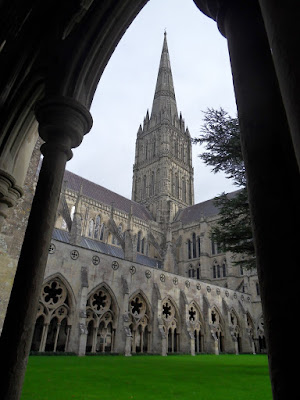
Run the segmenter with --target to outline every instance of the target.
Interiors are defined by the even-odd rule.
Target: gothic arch
[[[86,312],[87,317],[86,320],[86,324],[88,333],[86,347],[86,352],[97,353],[112,352],[114,351],[115,333],[117,327],[118,315],[119,310],[115,296],[109,286],[103,282],[91,291],[87,297]]]
[[[72,303],[72,297],[68,288],[67,282],[57,274],[47,278],[42,286],[35,326],[32,343],[32,350],[41,352],[48,351],[66,351],[68,347],[70,331],[72,326],[72,316],[74,312],[74,297]]]
[[[149,352],[152,346],[152,312],[150,304],[145,294],[140,290],[139,289],[129,297],[128,307],[129,317],[131,322],[129,326],[132,334],[132,353],[141,352],[139,353]]]
[[[167,338],[167,348],[169,353],[180,352],[180,345],[181,323],[179,310],[175,302],[170,296],[166,296],[163,301],[162,299],[161,305],[162,307],[161,316],[163,323],[164,330],[166,334]]]
[[[188,307],[187,324],[189,333],[194,337],[195,345],[195,353],[199,353],[204,351],[203,350],[205,326],[202,314],[200,310],[200,308],[197,302],[193,300],[194,301],[191,301]]]
[[[225,351],[225,323],[222,314],[216,305],[214,305],[210,308],[209,317],[209,325],[211,333],[217,347],[214,351],[223,352]]]
[[[234,308],[231,308],[228,314],[229,320],[229,330],[232,338],[236,345],[236,352],[239,353],[241,352],[241,328],[239,318],[237,313]]]

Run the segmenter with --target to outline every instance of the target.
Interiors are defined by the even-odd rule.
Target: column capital
[[[22,188],[16,185],[16,181],[14,177],[5,171],[0,170],[0,217],[6,218],[6,212],[7,208],[13,207],[16,203],[19,198],[23,196],[23,192]]]
[[[39,133],[41,137],[45,142],[40,149],[42,153],[50,152],[59,150],[65,152],[69,160],[72,156],[72,152],[71,149],[79,146],[82,141],[84,135],[90,131],[93,122],[92,117],[88,109],[80,103],[72,98],[60,96],[50,96],[43,99],[36,104],[35,112],[37,120],[39,123]]]

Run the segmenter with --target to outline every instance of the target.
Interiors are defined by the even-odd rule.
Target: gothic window
[[[195,258],[197,257],[196,250],[196,235],[194,232],[192,235],[192,246],[193,244],[192,249],[193,249],[192,253],[194,259]]]
[[[148,142],[146,142],[145,149],[145,158],[147,161],[148,157]]]
[[[142,232],[140,231],[138,232],[137,241],[137,252],[140,252],[141,250],[141,241],[142,237],[141,239]]]
[[[165,332],[167,332],[167,344],[168,352],[172,353],[176,352],[180,350],[180,342],[179,321],[179,317],[175,307],[171,300],[168,298],[162,302],[162,318]]]
[[[145,248],[145,239],[144,237],[141,241],[141,253],[144,254]]]
[[[89,228],[88,235],[89,237],[93,237],[94,227],[94,221],[92,218],[89,223]]]
[[[177,159],[178,157],[178,141],[175,139],[174,153],[176,154],[174,154]]]
[[[182,199],[185,203],[186,201],[186,182],[184,178],[182,180]]]
[[[217,278],[217,266],[215,265],[213,265],[213,278]]]
[[[191,256],[191,241],[189,238],[187,243],[188,253],[188,259],[189,259],[193,258]]]
[[[188,271],[188,277],[190,278],[194,278],[195,276],[195,270],[192,265],[190,265]]]
[[[199,262],[197,269],[197,279],[200,279],[201,271],[201,267]]]
[[[153,142],[153,157],[157,156],[156,155],[156,139],[154,139]]]
[[[86,347],[86,352],[99,353],[112,352],[114,348],[114,344],[116,325],[116,306],[111,294],[106,287],[102,286],[96,290],[89,296],[86,307],[86,326],[88,333]]]
[[[223,277],[226,277],[227,275],[226,266],[226,262],[224,259],[222,267]]]
[[[153,196],[155,191],[155,188],[154,190],[155,184],[154,173],[152,170],[151,176],[150,191],[150,196]]]
[[[129,313],[131,321],[131,325],[130,325],[132,336],[132,353],[141,353],[148,352],[150,349],[151,330],[150,317],[150,311],[146,301],[140,293],[130,298],[129,303]]]
[[[68,292],[65,286],[59,278],[53,278],[43,285],[40,296],[36,322],[32,343],[32,350],[42,352],[46,351],[63,352],[67,350],[69,339],[69,335],[71,327],[69,318],[70,314],[70,304]]]
[[[98,239],[99,238],[100,226],[101,219],[99,214],[96,218],[95,227],[94,234],[94,238]]]
[[[197,238],[197,243],[198,257],[200,257],[201,253],[201,248],[200,237]]]
[[[179,178],[177,173],[175,176],[175,195],[178,199],[179,197]]]
[[[189,331],[193,334],[195,342],[195,352],[198,353],[203,351],[203,337],[202,328],[200,320],[200,314],[199,309],[193,301],[189,306],[188,311],[188,327]]]

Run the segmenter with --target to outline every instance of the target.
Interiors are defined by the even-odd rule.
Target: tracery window
[[[198,353],[203,351],[203,337],[202,326],[200,320],[200,314],[199,307],[193,302],[189,305],[188,312],[188,328],[193,334],[195,342],[195,352]]]
[[[167,297],[162,303],[162,317],[164,325],[165,331],[167,334],[167,346],[168,352],[172,353],[180,351],[180,338],[179,317],[175,307],[172,301]]]
[[[132,353],[144,353],[150,351],[151,341],[151,315],[150,310],[145,299],[141,294],[137,294],[130,298],[129,303],[129,313],[131,322],[130,327],[132,335]]]
[[[236,313],[232,308],[229,315],[230,322],[229,325],[230,334],[234,339],[237,344],[237,349],[240,354],[241,350],[241,341],[240,330],[239,321]]]
[[[194,232],[192,235],[192,246],[193,244],[192,249],[193,249],[192,253],[194,259],[195,258],[197,257],[196,248],[196,235]]]
[[[86,325],[88,332],[86,348],[86,352],[96,353],[99,352],[112,352],[114,348],[114,344],[116,325],[116,305],[111,294],[105,286],[102,286],[96,290],[89,296],[86,307]]]
[[[31,349],[33,351],[46,352],[44,351],[62,352],[67,351],[71,327],[70,316],[70,302],[68,292],[65,286],[59,278],[53,278],[42,286],[41,294],[39,299],[39,303]]]

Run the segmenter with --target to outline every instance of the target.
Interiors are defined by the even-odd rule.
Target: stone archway
[[[180,318],[179,313],[174,301],[170,297],[166,297],[162,302],[162,312],[161,316],[162,316],[163,325],[167,340],[167,352],[170,353],[180,352]]]
[[[87,316],[86,321],[87,333],[86,352],[95,353],[110,353],[114,352],[115,336],[117,321],[117,307],[115,299],[111,291],[107,286],[102,284],[98,288],[94,289],[88,297],[86,308],[86,314]]]
[[[70,295],[65,285],[57,276],[47,281],[42,287],[33,338],[31,347],[33,351],[45,352],[63,352],[68,350],[69,339],[70,331],[72,326],[71,319],[71,311],[72,303],[70,299]]]
[[[129,327],[131,331],[132,337],[132,344],[131,353],[144,353],[151,352],[152,346],[152,314],[151,309],[149,303],[146,298],[142,293],[138,292],[130,297],[128,305],[128,310],[130,321]]]

